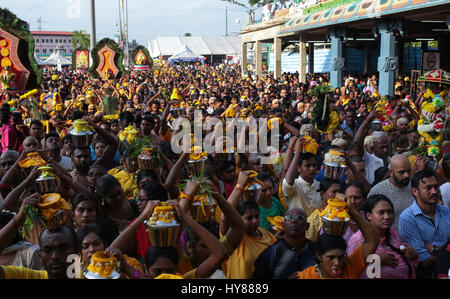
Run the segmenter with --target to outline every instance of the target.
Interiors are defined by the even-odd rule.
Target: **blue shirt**
[[[117,150],[114,157],[113,164],[113,168],[119,165],[120,165],[120,154],[119,150]],[[92,143],[90,147],[91,151],[91,156],[92,162],[95,162],[97,158],[96,153],[95,155],[95,150],[93,149],[93,145]]]
[[[412,204],[401,213],[399,220],[399,232],[403,241],[411,245],[417,252],[419,256],[419,260],[422,262],[431,257],[426,248],[425,243],[428,243],[439,247],[445,244],[450,236],[450,211],[447,207],[437,204],[435,207],[435,212],[434,223],[430,217],[425,215],[415,200]]]
[[[355,136],[355,134],[351,128],[346,124],[346,122],[345,120],[341,126],[341,128],[349,133],[353,136]]]

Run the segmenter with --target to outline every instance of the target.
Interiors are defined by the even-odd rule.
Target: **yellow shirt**
[[[262,232],[262,237],[258,239],[251,237],[246,234],[245,233],[240,244],[228,259],[225,265],[224,273],[228,279],[249,279],[252,277],[254,269],[254,262],[264,249],[272,245],[277,241],[273,234],[260,227],[258,229],[261,234]]]
[[[1,266],[4,272],[5,278],[6,279],[48,279],[48,274],[46,270],[34,270],[29,268],[13,266]]]
[[[313,213],[306,219],[310,226],[309,228],[305,233],[305,237],[310,240],[316,243],[320,234],[320,231],[322,227],[322,221],[320,216],[319,215],[319,210],[317,209],[313,211]]]
[[[138,187],[134,178],[134,174],[132,174],[128,173],[123,170],[120,170],[116,168],[109,170],[108,173],[117,179],[121,185],[122,189],[123,189],[125,198],[129,199],[133,197],[134,194],[138,192]]]
[[[350,100],[350,98],[347,98],[347,97],[343,99],[342,104],[344,106],[348,105],[347,104]]]

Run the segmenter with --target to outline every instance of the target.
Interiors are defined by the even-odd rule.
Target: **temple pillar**
[[[396,34],[399,32],[401,36],[403,33],[403,20],[388,19],[378,22],[375,26],[375,35],[380,35],[381,44],[380,45],[380,55],[378,59],[379,83],[378,89],[380,96],[394,95],[395,75],[398,68],[398,58],[396,55]]]
[[[308,47],[309,51],[308,56],[308,73],[313,74],[314,72],[314,43],[308,43]]]
[[[330,83],[331,87],[336,88],[341,88],[343,84],[342,74],[345,64],[345,59],[343,56],[343,40],[345,37],[346,32],[345,28],[331,28],[329,31],[329,38],[331,41],[331,53],[330,76]]]
[[[303,36],[300,36],[299,47],[299,55],[300,59],[299,70],[299,82],[304,83],[306,83],[306,44]]]
[[[241,65],[242,75],[246,75],[248,71],[247,66],[248,62],[247,57],[247,43],[242,43],[242,54]]]
[[[275,37],[274,40],[274,78],[277,79],[281,77],[281,66],[282,46],[282,39],[280,38]]]
[[[260,79],[262,76],[262,42],[260,41],[256,41],[255,44],[255,69],[256,67],[255,73]]]

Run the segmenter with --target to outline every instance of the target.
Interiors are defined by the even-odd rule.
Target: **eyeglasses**
[[[285,218],[285,221],[290,221],[294,220],[299,221],[306,221],[306,220],[305,216],[298,214],[294,216],[292,215],[287,215],[283,218]]]

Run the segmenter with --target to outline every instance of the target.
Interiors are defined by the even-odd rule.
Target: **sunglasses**
[[[285,218],[285,221],[290,221],[294,220],[299,221],[306,221],[306,220],[305,216],[298,214],[294,216],[292,215],[287,215],[283,218]]]

